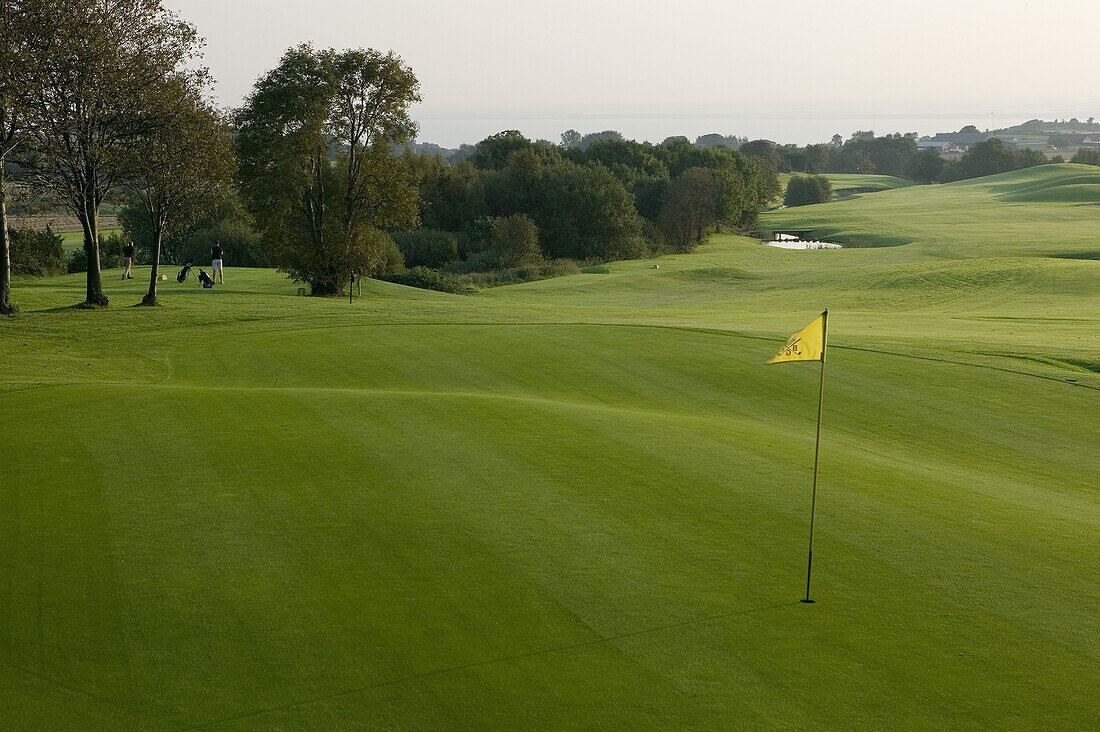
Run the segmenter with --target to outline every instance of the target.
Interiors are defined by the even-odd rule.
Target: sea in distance
[[[677,110],[616,110],[452,109],[420,107],[411,112],[421,127],[416,140],[454,149],[463,143],[472,144],[500,131],[515,129],[531,139],[543,139],[557,143],[565,130],[573,129],[583,134],[616,129],[628,139],[658,143],[670,136],[683,135],[694,141],[699,136],[712,133],[802,145],[829,141],[835,133],[846,139],[856,131],[873,131],[878,135],[915,132],[922,136],[957,131],[967,125],[974,125],[981,130],[1005,128],[1033,119],[1069,118],[1077,114],[1073,111],[1062,113],[1057,110],[1032,113],[965,110],[930,112],[844,112],[805,110],[779,110],[752,112]]]

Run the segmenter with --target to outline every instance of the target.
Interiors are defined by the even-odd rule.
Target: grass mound
[[[761,228],[808,228],[830,232],[831,241],[909,243],[894,253],[899,258],[924,257],[1056,256],[1093,249],[1096,228],[1100,223],[1100,209],[1080,205],[1083,201],[1097,200],[1100,184],[1095,167],[1071,164],[1039,166],[1019,171],[943,185],[908,187],[842,201],[767,213],[761,217]]]
[[[1001,200],[1015,202],[1031,202],[1100,203],[1100,171],[1093,167],[1094,172],[1057,176],[1016,184],[1008,185],[1001,187],[1009,190],[999,196]]]

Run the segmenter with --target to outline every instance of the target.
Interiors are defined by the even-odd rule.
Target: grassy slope
[[[1086,727],[1095,719],[1100,646],[1096,634],[1099,441],[1095,428],[1100,371],[1100,294],[1094,260],[1044,256],[1079,251],[1100,220],[1100,209],[998,199],[1008,179],[967,186],[915,188],[797,212],[855,232],[880,234],[897,223],[915,243],[891,248],[789,253],[728,236],[692,255],[610,265],[610,270],[455,297],[374,282],[356,304],[300,298],[274,272],[230,270],[230,285],[209,292],[170,283],[157,310],[124,307],[140,299],[141,281],[104,280],[115,306],[103,313],[56,309],[81,297],[77,275],[16,284],[25,315],[0,325],[0,403],[8,428],[0,461],[0,707],[17,726],[351,725],[428,726],[953,726]],[[763,367],[762,362],[826,303],[833,311],[813,607],[795,603],[802,587],[817,375],[814,365]],[[939,195],[945,220],[981,218],[951,241],[918,212]],[[1017,236],[1016,225],[1038,219],[1043,237]]]
[[[894,176],[871,174],[854,174],[828,173],[824,175],[830,180],[834,189],[840,189],[860,187],[876,187],[886,189],[902,188],[916,185],[911,181]]]
[[[884,190],[914,186],[914,182],[894,176],[871,174],[824,173],[824,175],[832,184],[834,190],[840,190],[854,188],[879,188]],[[793,174],[785,173],[779,175],[780,185],[783,190]]]
[[[62,245],[65,252],[66,256],[83,247],[83,231],[64,231],[62,232],[57,232],[62,238]],[[109,236],[115,233],[120,233],[122,229],[116,228],[105,228],[100,230],[100,234],[104,236]]]

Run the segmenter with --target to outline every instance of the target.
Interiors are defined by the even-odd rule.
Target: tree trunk
[[[151,275],[149,289],[142,301],[141,305],[152,306],[157,305],[157,286],[159,274],[159,264],[161,253],[162,232],[163,228],[161,225],[154,225],[153,237],[154,241],[154,247],[152,260]]]
[[[4,168],[5,160],[0,156],[0,239],[2,239],[2,252],[0,252],[0,315],[10,315],[15,311],[10,301],[11,285],[11,272],[10,245],[6,212],[6,200]]]
[[[84,246],[87,263],[87,280],[85,305],[92,306],[107,306],[109,301],[103,293],[98,242],[98,210],[92,203],[91,195],[86,195],[81,206],[80,218],[84,235]]]

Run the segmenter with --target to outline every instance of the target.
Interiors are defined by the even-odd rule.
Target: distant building
[[[954,144],[957,151],[968,151],[973,145],[994,138],[1000,139],[1005,147],[1012,149],[1017,148],[1017,139],[1001,137],[990,132],[980,133],[940,133],[930,138],[930,142],[949,143]]]
[[[949,141],[935,141],[929,140],[927,141],[918,141],[916,143],[918,150],[931,149],[935,150],[941,153],[951,152],[960,150],[956,144]]]

